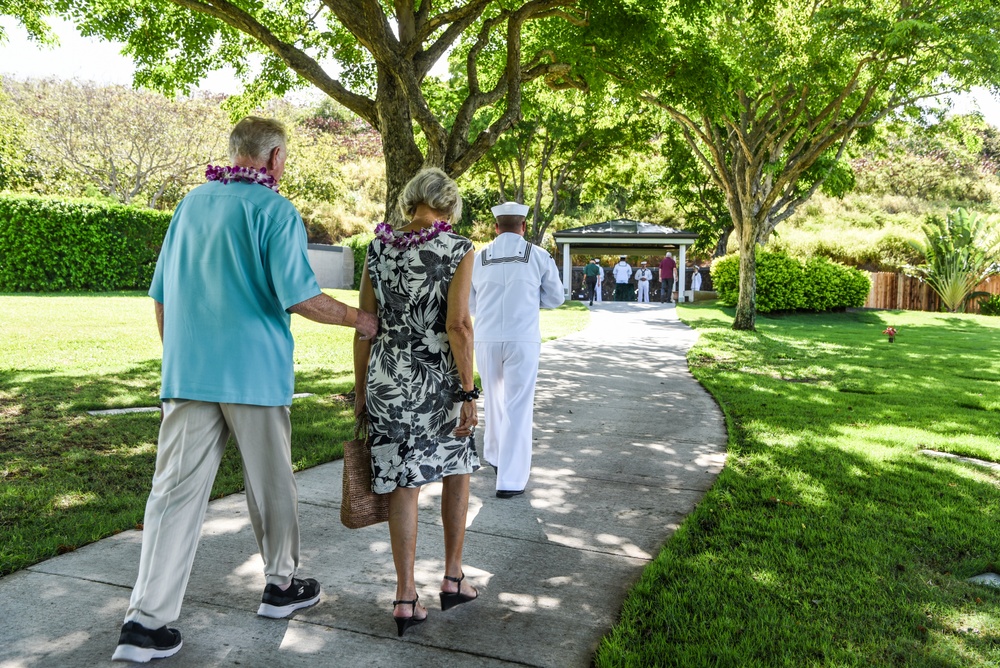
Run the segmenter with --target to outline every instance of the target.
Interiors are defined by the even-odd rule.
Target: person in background
[[[383,327],[374,341],[356,335],[354,352],[357,417],[369,420],[372,448],[373,492],[390,495],[388,526],[397,581],[392,615],[400,637],[409,627],[425,621],[429,612],[419,602],[414,575],[418,522],[418,498],[423,485],[442,480],[441,518],[444,529],[444,572],[439,593],[442,611],[477,598],[479,592],[464,579],[463,552],[471,473],[480,468],[474,441],[479,393],[473,382],[473,328],[468,305],[474,255],[471,241],[451,231],[451,224],[460,219],[462,203],[457,186],[441,169],[429,168],[412,177],[398,198],[404,224],[393,230],[388,223],[380,224],[368,249],[362,273],[359,299],[362,311],[379,315]]]
[[[694,293],[701,290],[702,279],[699,265],[694,265],[692,269],[691,281],[692,299],[694,299]]]
[[[523,494],[530,474],[532,447],[533,404],[541,344],[539,308],[556,308],[564,302],[564,291],[556,266],[549,253],[525,239],[525,218],[529,209],[523,204],[508,202],[492,208],[496,221],[496,239],[477,253],[473,271],[470,309],[475,317],[476,360],[483,384],[486,425],[483,456],[497,470],[496,497],[506,499]]]
[[[619,263],[613,268],[612,273],[615,280],[615,301],[628,301],[628,287],[633,271],[632,267],[626,262],[626,256],[622,255],[619,259]]]
[[[605,277],[605,269],[601,267],[599,258],[594,258],[593,261],[597,266],[599,270],[595,293],[594,301],[598,303],[603,302],[603,285]]]
[[[595,258],[588,263],[584,268],[584,273],[585,283],[587,290],[587,294],[589,297],[589,305],[593,305],[597,288],[598,280],[601,273],[601,269],[598,265],[598,260]]]
[[[296,488],[291,459],[289,414],[294,382],[290,312],[319,322],[354,327],[365,338],[377,333],[377,320],[322,293],[308,262],[305,227],[296,208],[276,191],[287,159],[287,134],[279,121],[249,116],[237,123],[228,139],[232,166],[207,168],[209,182],[192,190],[177,206],[160,251],[150,289],[163,348],[161,397],[163,401],[155,470],[145,512],[138,574],[113,660],[144,662],[174,655],[182,648],[181,634],[166,625],[178,618],[215,475],[230,435],[234,436],[243,464],[249,518],[264,565],[265,587],[257,615],[279,619],[318,602],[321,588],[315,579],[299,579],[299,531]]]
[[[637,302],[650,302],[649,297],[650,285],[652,281],[652,271],[647,268],[647,261],[641,261],[639,269],[635,271],[635,276],[637,284]]]
[[[661,293],[660,291],[661,302],[673,302],[673,290],[677,277],[677,265],[670,252],[668,252],[660,263]]]

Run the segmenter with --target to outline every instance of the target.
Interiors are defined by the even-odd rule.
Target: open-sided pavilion
[[[686,249],[697,241],[697,233],[629,219],[617,219],[556,232],[553,236],[557,246],[557,254],[561,253],[564,290],[568,299],[572,285],[572,273],[571,254],[591,256],[599,255],[645,255],[664,254],[668,251],[677,251],[678,275],[677,290],[680,302],[684,300],[685,284]]]

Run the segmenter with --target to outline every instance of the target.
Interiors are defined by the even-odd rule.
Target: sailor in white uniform
[[[651,270],[647,268],[647,261],[641,261],[640,265],[640,269],[636,270],[635,277],[637,284],[637,302],[649,302],[649,291],[651,282],[653,276]]]
[[[696,292],[701,290],[702,279],[699,266],[695,265],[692,270],[691,287],[692,293]]]
[[[612,274],[616,282],[614,300],[617,301],[626,301],[628,293],[628,285],[633,273],[633,269],[626,261],[626,256],[622,255],[619,262],[612,270]]]
[[[496,495],[500,498],[510,498],[523,493],[530,473],[532,446],[533,405],[541,342],[539,308],[556,308],[564,302],[564,289],[555,263],[547,251],[524,240],[527,205],[509,202],[491,208],[496,220],[497,239],[475,254],[469,309],[475,318],[474,328],[475,356],[483,387],[486,425],[483,458],[497,469]]]

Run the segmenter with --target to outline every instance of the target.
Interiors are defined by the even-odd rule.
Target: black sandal
[[[399,617],[393,616],[397,626],[398,637],[402,637],[406,629],[412,626],[418,625],[426,620],[426,616],[420,619],[415,618],[416,605],[419,599],[419,594],[414,600],[399,600],[393,601],[393,608],[397,605],[410,605],[412,609],[412,614],[408,617]]]
[[[464,573],[458,578],[456,578],[445,575],[444,579],[459,584],[457,592],[440,592],[441,610],[445,611],[460,604],[472,601],[478,598],[478,590],[475,596],[469,596],[461,593],[461,583],[465,578]]]

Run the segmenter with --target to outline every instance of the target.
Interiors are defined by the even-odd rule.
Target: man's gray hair
[[[256,162],[266,162],[274,148],[279,147],[287,148],[287,132],[284,125],[277,120],[253,116],[247,116],[238,122],[232,131],[229,140],[229,156],[231,161],[235,162],[238,157],[248,158]]]
[[[419,204],[424,204],[436,211],[448,216],[450,223],[454,224],[461,218],[462,206],[461,196],[456,183],[443,170],[436,168],[425,168],[419,172],[406,184],[398,199],[398,208],[407,222],[413,217]]]

